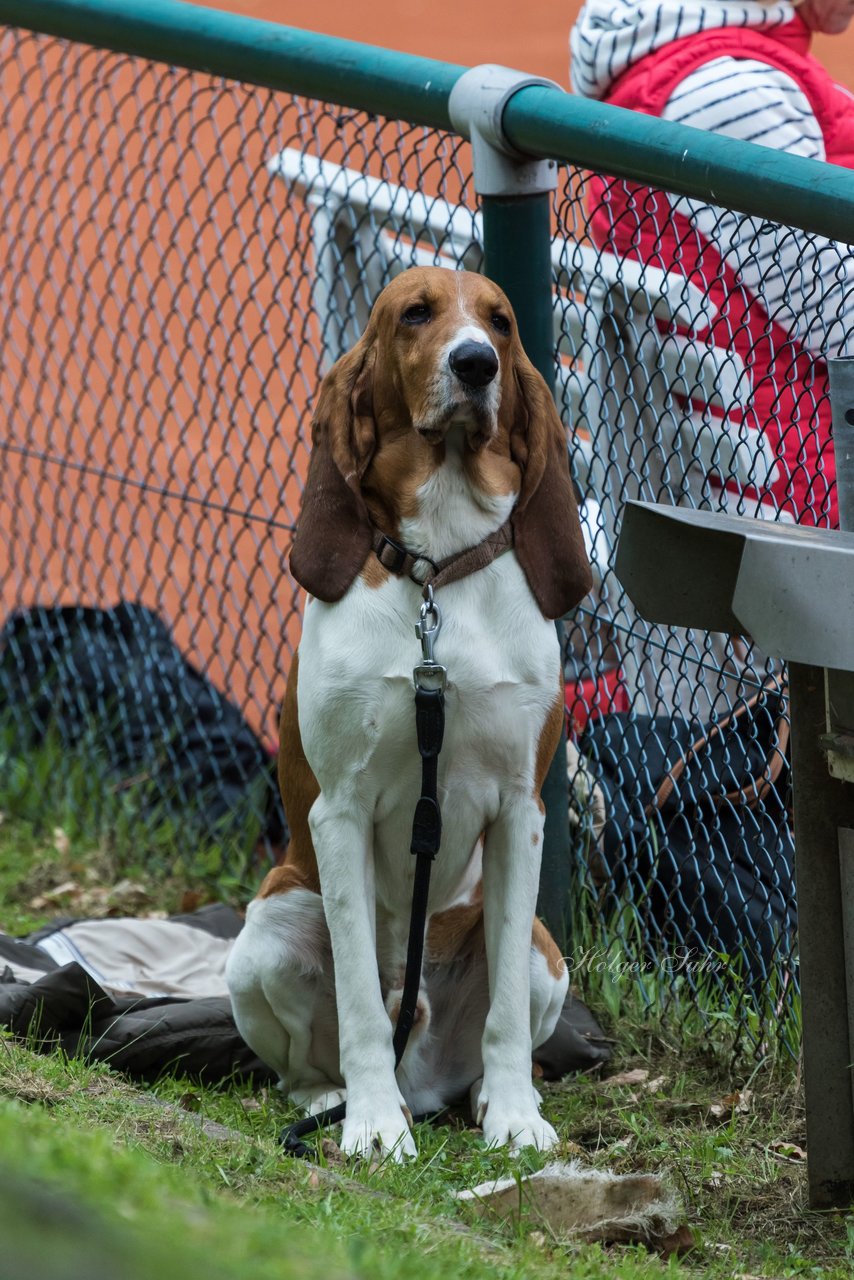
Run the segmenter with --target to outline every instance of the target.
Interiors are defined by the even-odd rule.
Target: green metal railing
[[[452,128],[447,99],[465,67],[170,0],[0,0],[0,22],[158,61],[445,130]],[[739,142],[538,86],[528,86],[516,93],[505,108],[503,124],[509,142],[521,153],[589,167],[689,196],[705,198],[747,214],[785,220],[803,229],[845,241],[851,232],[854,174],[845,169]]]

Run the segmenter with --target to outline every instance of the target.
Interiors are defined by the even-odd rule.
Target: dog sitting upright
[[[409,1116],[443,1107],[469,1091],[487,1143],[548,1148],[557,1140],[531,1081],[531,1049],[549,1038],[564,1002],[569,977],[557,947],[535,916],[544,817],[539,791],[558,742],[564,712],[561,655],[553,621],[581,600],[591,583],[567,461],[566,437],[547,386],[523,353],[511,307],[499,288],[481,275],[418,267],[400,275],[379,295],[363,338],[324,378],[313,424],[313,451],[290,563],[295,579],[309,592],[300,647],[291,667],[281,725],[279,775],[291,836],[284,864],[268,873],[230,957],[228,977],[237,1025],[249,1045],[276,1071],[292,1100],[314,1113],[347,1098],[342,1147],[354,1155],[379,1148],[398,1159],[415,1153]],[[445,736],[438,766],[443,839],[433,867],[426,950],[415,1026],[396,1074],[391,1040],[402,992],[415,862],[409,848],[422,771],[415,730],[413,670],[423,656],[415,631],[425,578],[433,580],[443,619],[434,657],[447,669]],[[456,559],[500,531],[489,556]]]

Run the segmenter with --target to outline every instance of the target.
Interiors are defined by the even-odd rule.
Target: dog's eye
[[[416,304],[406,309],[401,318],[403,324],[411,326],[416,326],[429,323],[431,316],[431,312],[430,307],[426,304]]]
[[[509,336],[511,329],[511,325],[509,319],[504,315],[500,313],[495,313],[491,319],[492,326],[497,332],[503,336]]]

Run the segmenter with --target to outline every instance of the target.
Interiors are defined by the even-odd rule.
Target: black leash
[[[417,745],[422,761],[421,793],[415,809],[410,850],[416,862],[404,982],[400,1010],[393,1038],[396,1070],[402,1058],[415,1020],[422,968],[431,869],[441,841],[441,814],[438,798],[438,759],[444,735],[444,693],[446,685],[446,669],[434,661],[433,646],[441,626],[441,613],[433,598],[432,587],[426,585],[416,633],[421,641],[423,660],[414,670]],[[317,1115],[308,1117],[285,1128],[279,1137],[286,1154],[303,1158],[313,1153],[302,1139],[341,1122],[346,1116],[346,1102]],[[427,624],[431,615],[434,620],[432,625]]]

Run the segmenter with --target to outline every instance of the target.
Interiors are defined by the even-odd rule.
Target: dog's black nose
[[[449,364],[455,375],[467,386],[474,388],[481,388],[486,386],[494,379],[499,367],[498,357],[492,347],[486,344],[469,340],[463,342],[449,353]]]

